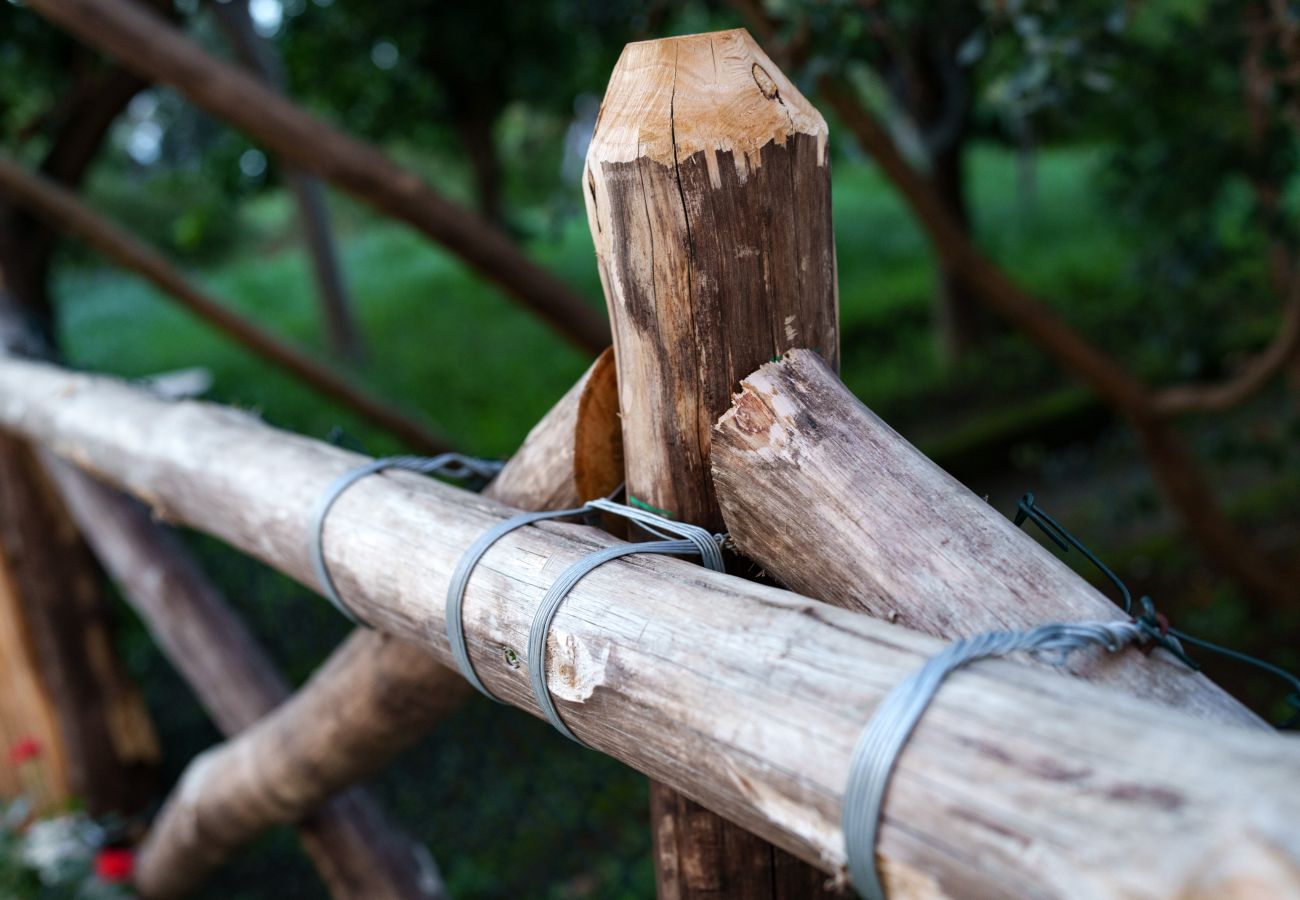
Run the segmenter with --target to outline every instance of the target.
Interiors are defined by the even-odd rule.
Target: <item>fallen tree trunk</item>
[[[0,190],[53,226],[79,237],[122,266],[144,277],[170,298],[262,358],[306,382],[323,394],[411,444],[414,448],[433,453],[449,451],[449,442],[432,428],[414,420],[408,414],[337,374],[335,370],[243,317],[197,287],[155,250],[131,237],[86,207],[70,192],[45,179],[29,173],[13,161],[0,156]]]
[[[123,66],[147,78],[170,85],[197,106],[261,142],[277,156],[348,191],[380,211],[406,222],[454,253],[474,269],[535,312],[575,345],[596,353],[610,344],[608,325],[571,287],[527,257],[509,237],[474,213],[447,200],[414,175],[400,168],[382,153],[311,116],[248,73],[216,59],[157,16],[131,0],[34,0],[26,5],[82,41],[119,61]]]
[[[297,821],[320,807],[331,795],[370,776],[419,739],[469,694],[469,685],[421,645],[370,630],[357,629],[295,695],[235,739],[209,751],[193,762],[155,822],[137,860],[137,883],[147,896],[179,896],[200,883],[206,874],[240,846],[272,825]],[[518,452],[484,493],[527,509],[566,508],[611,491],[620,481],[613,354],[607,350],[530,434]],[[579,470],[587,483],[578,486]]]
[[[732,539],[740,549],[794,591],[942,638],[955,639],[987,631],[1031,627],[1042,623],[1114,619],[1123,615],[1113,604],[1028,535],[924,456],[853,396],[818,355],[806,350],[797,350],[751,374],[712,434],[714,482]],[[1148,657],[1128,653],[1115,659],[1076,659],[1069,667],[1078,674],[1212,718],[1262,726],[1262,722],[1204,676],[1192,673],[1170,656],[1155,652]]]
[[[176,538],[150,517],[147,509],[48,454],[44,461],[88,542],[172,664],[180,672],[223,733],[233,736],[252,726],[291,696],[288,686],[262,648]],[[434,898],[446,896],[431,855],[387,819],[370,793],[357,787],[293,818],[305,849],[334,898]],[[173,838],[189,848],[183,865],[206,871],[215,863],[213,848],[222,830],[197,817],[175,822]],[[145,898],[174,895],[161,889],[137,866],[136,887]]]
[[[886,800],[880,845],[887,889],[919,895],[1126,896],[1279,896],[1300,891],[1300,801],[1293,789],[1300,772],[1300,740],[1200,720],[1092,685],[1007,662],[992,662],[957,674],[946,684],[903,753]],[[850,753],[864,722],[886,692],[941,646],[934,638],[667,557],[613,561],[579,581],[556,617],[548,647],[548,686],[577,736],[827,871],[838,874],[845,860],[840,815]],[[170,403],[116,382],[8,358],[0,361],[0,423],[143,497],[163,516],[212,533],[313,586],[309,548],[314,501],[335,478],[362,461],[355,454],[275,431],[249,415],[194,402]],[[361,480],[333,506],[325,550],[339,588],[361,615],[387,631],[428,644],[445,663],[451,661],[442,612],[449,575],[476,536],[514,511],[496,502],[404,473]],[[592,527],[554,523],[520,529],[499,541],[471,580],[464,605],[472,664],[495,695],[538,716],[524,661],[532,613],[557,572],[592,550],[619,542]]]
[[[588,217],[618,351],[620,407],[630,502],[665,511],[675,519],[717,530],[722,522],[709,473],[709,428],[727,408],[736,382],[763,361],[793,346],[814,345],[837,361],[839,340],[836,272],[826,123],[743,29],[628,44],[611,75],[586,160],[584,184]],[[658,783],[651,783],[651,825],[659,896],[676,900],[707,900],[718,897],[812,897],[822,895],[825,876]]]

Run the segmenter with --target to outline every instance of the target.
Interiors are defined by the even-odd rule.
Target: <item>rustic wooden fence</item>
[[[464,627],[472,666],[492,692],[525,712],[542,715],[529,678],[538,666],[565,722],[582,741],[649,775],[660,896],[808,897],[847,889],[842,814],[855,741],[885,695],[948,640],[984,630],[1123,617],[1115,606],[899,437],[847,392],[836,376],[839,337],[826,124],[744,31],[630,44],[612,76],[582,181],[615,343],[542,421],[483,496],[402,471],[361,479],[334,504],[323,532],[325,561],[343,598],[375,631],[358,630],[292,698],[266,660],[199,573],[178,564],[164,570],[175,604],[139,571],[149,554],[178,559],[143,511],[77,470],[142,499],[158,519],[203,530],[319,591],[311,557],[317,501],[338,477],[366,461],[351,452],[274,429],[246,413],[182,400],[9,352],[0,357],[0,428],[35,445],[96,550],[232,739],[194,760],[141,847],[137,885],[146,896],[180,895],[262,828],[296,822],[335,896],[430,896],[441,892],[434,867],[380,827],[365,795],[342,792],[384,764],[466,695],[446,634],[445,594],[459,559],[482,533],[521,509],[566,508],[625,484],[630,502],[731,534],[733,545],[768,575],[762,582],[665,557],[628,557],[601,566],[575,585],[551,626],[543,660],[527,654],[533,610],[565,566],[620,539],[595,526],[533,524],[502,537],[475,571],[464,597]],[[986,663],[947,682],[901,756],[880,818],[879,863],[889,896],[1286,896],[1300,891],[1300,748],[1170,656],[1080,654],[1065,674],[1034,663]],[[119,1],[28,0],[75,31],[124,45],[155,26],[135,13],[104,14]],[[420,192],[380,173],[377,202],[445,234],[450,224],[412,211]],[[188,78],[195,99],[243,118],[221,88]],[[149,64],[182,66],[185,50],[169,38],[143,54]],[[331,147],[332,136],[294,118],[293,129]],[[325,175],[351,164],[341,151],[313,170]],[[503,284],[527,292],[529,272]],[[599,328],[569,332],[589,344]]]

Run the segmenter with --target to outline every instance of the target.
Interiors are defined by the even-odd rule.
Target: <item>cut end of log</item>
[[[822,115],[806,100],[744,29],[732,30],[628,43],[612,74],[587,157],[589,168],[611,162],[628,162],[647,157],[671,167],[702,151],[714,186],[721,186],[720,165],[733,165],[742,181],[761,163],[760,149],[772,142],[782,146],[795,134],[812,135],[817,141],[819,162],[825,163],[827,127]]]

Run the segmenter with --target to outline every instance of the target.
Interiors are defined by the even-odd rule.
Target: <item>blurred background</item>
[[[608,73],[625,42],[743,25],[829,120],[846,381],[864,403],[1008,516],[1027,489],[1139,592],[1150,593],[1180,627],[1293,668],[1299,666],[1300,378],[1295,165],[1300,19],[1283,0],[897,2],[893,0],[722,2],[335,0],[182,0],[152,4],[213,55],[243,63],[252,47],[292,100],[383,151],[454,200],[481,213],[602,312],[604,308],[578,182]],[[0,136],[4,154],[73,185],[97,212],[162,252],[223,301],[406,407],[423,412],[469,453],[505,457],[582,371],[589,358],[429,239],[334,190],[306,217],[287,170],[265,149],[194,107],[169,88],[128,77],[14,0],[0,1]],[[373,785],[394,817],[434,850],[455,897],[652,897],[644,778],[503,707],[468,704]],[[48,326],[70,364],[136,378],[198,365],[212,373],[211,398],[258,411],[270,423],[382,455],[402,444],[266,364],[75,240],[35,241],[36,227],[0,195],[4,270],[45,308]],[[350,629],[307,591],[208,538],[186,537],[294,682],[302,681]],[[1049,310],[1172,409],[1160,419],[1174,452],[1131,428],[1136,413],[1088,389],[1063,357],[991,311],[987,296],[1011,287]],[[119,604],[119,648],[146,697],[165,751],[164,785],[219,736],[125,605]],[[289,830],[277,831],[239,855],[206,887],[204,897],[314,896],[320,887]],[[1261,674],[1206,658],[1210,673],[1266,716],[1282,717],[1284,690]],[[312,226],[327,231],[337,252],[336,284],[323,289],[304,238]],[[925,203],[906,196],[882,153],[896,152],[925,189]],[[328,339],[321,291],[349,308],[354,327]],[[1172,502],[1169,486],[1191,470],[1211,495]],[[1228,393],[1171,395],[1167,387],[1225,384]],[[972,243],[988,260],[984,269],[958,263]],[[58,169],[69,154],[85,160],[70,178]]]

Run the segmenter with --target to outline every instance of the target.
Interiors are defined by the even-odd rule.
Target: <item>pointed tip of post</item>
[[[744,28],[636,42],[626,45],[611,76],[588,154],[589,166],[599,162],[626,162],[647,157],[671,166],[702,150],[713,158],[720,151],[731,151],[736,158],[756,165],[761,147],[773,142],[783,145],[794,134],[816,135],[824,151],[827,129],[823,117],[798,91]]]

